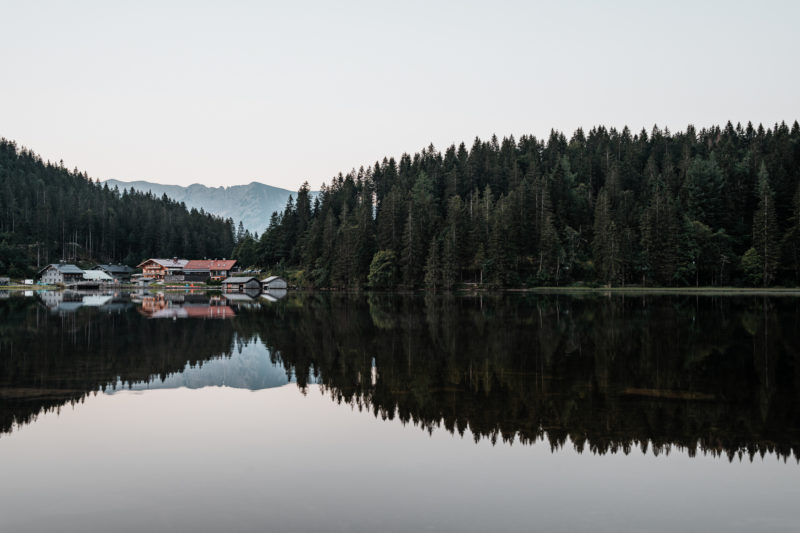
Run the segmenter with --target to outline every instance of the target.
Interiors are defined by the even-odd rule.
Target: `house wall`
[[[277,280],[274,280],[268,283],[264,283],[264,289],[266,290],[283,289],[287,289],[287,285],[286,281],[281,279]]]
[[[166,274],[166,268],[156,263],[151,263],[144,266],[142,272],[143,278],[154,279],[162,279]]]
[[[52,284],[63,283],[63,277],[62,273],[55,268],[51,267],[45,271],[41,277],[41,281],[46,284]]]

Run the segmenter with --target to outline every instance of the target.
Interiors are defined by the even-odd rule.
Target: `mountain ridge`
[[[132,189],[142,192],[150,192],[159,197],[165,194],[173,200],[184,203],[189,208],[202,209],[209,213],[234,220],[235,225],[242,221],[243,226],[252,233],[256,232],[261,233],[268,227],[271,213],[283,210],[290,195],[296,196],[296,192],[255,181],[242,185],[238,185],[211,187],[197,183],[186,186],[154,183],[145,180],[125,181],[111,179],[103,181],[111,188]]]

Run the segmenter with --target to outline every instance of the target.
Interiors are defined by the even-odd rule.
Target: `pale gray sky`
[[[87,171],[93,177],[181,184],[231,185],[258,181],[295,190],[306,179],[315,188],[335,174],[392,155],[413,152],[433,142],[438,148],[479,137],[533,134],[544,136],[554,127],[570,135],[576,127],[629,125],[634,131],[657,124],[673,130],[736,121],[770,124],[800,119],[800,76],[798,68],[800,1],[464,2],[184,2],[0,2],[0,135],[37,151],[42,157]]]

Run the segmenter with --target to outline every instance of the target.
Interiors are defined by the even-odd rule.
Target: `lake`
[[[0,528],[1,532],[188,531],[656,531],[797,531],[800,514],[800,297],[759,295],[506,293],[477,295],[296,293],[269,298],[198,293],[146,293],[87,294],[46,292],[26,297],[0,292]]]

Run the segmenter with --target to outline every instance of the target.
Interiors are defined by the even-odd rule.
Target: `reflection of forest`
[[[430,430],[440,426],[461,433],[468,429],[477,438],[529,441],[546,437],[553,448],[572,440],[578,449],[601,453],[649,447],[657,454],[674,445],[706,453],[734,455],[775,454],[798,457],[800,433],[800,358],[796,331],[800,316],[800,301],[783,299],[678,296],[632,297],[509,296],[462,298],[447,295],[409,298],[377,294],[364,298],[335,295],[290,301],[285,307],[270,308],[259,320],[270,327],[260,335],[270,349],[302,377],[311,370],[336,400],[363,405],[382,418],[397,417]]]
[[[481,297],[318,294],[294,294],[277,303],[238,312],[235,320],[149,321],[136,312],[102,314],[88,309],[59,317],[30,302],[12,299],[0,302],[0,430],[9,431],[12,421],[29,422],[42,410],[77,401],[109,382],[141,380],[182,370],[186,361],[200,362],[216,355],[230,353],[235,343],[260,337],[275,358],[299,377],[312,375],[335,400],[357,404],[384,418],[396,418],[432,430],[437,427],[494,440],[532,442],[543,437],[555,448],[571,440],[578,449],[602,453],[646,447],[659,454],[674,446],[728,456],[775,453],[783,457],[800,457],[800,341],[795,334],[800,318],[800,301],[789,298],[667,296],[627,297],[514,295]]]

